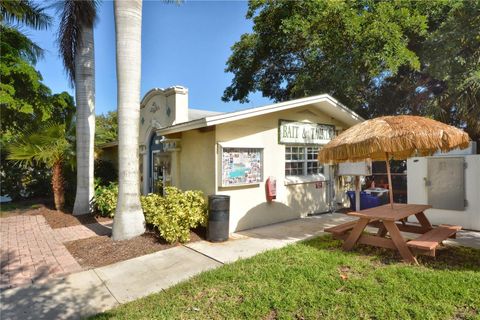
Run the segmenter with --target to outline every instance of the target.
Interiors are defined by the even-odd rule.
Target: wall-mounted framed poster
[[[228,147],[221,147],[220,151],[221,159],[221,187],[237,186],[258,184],[263,182],[263,148],[250,148]]]

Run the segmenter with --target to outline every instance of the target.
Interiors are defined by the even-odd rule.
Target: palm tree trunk
[[[139,152],[138,148],[140,104],[141,56],[141,33],[142,11],[142,0],[125,1],[120,0],[114,2],[114,10],[116,33],[117,92],[119,139],[118,149],[119,155],[119,192],[113,226],[112,236],[113,240],[125,240],[143,234],[145,230],[145,220],[140,203],[139,182]]]
[[[75,59],[75,89],[77,110],[76,117],[76,137],[77,177],[77,185],[75,201],[73,211],[73,215],[79,215],[91,212],[91,201],[94,195],[94,146],[95,124],[95,92],[94,39],[93,28],[82,26],[81,39]]]
[[[56,161],[58,162],[55,162],[52,168],[52,180],[51,180],[54,197],[54,201],[55,209],[59,211],[61,211],[63,208],[65,202],[64,193],[64,180],[62,170],[62,162],[60,161]]]

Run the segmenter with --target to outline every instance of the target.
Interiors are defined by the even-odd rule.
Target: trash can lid
[[[208,197],[212,199],[218,198],[219,199],[227,199],[231,197],[228,195],[209,195]]]

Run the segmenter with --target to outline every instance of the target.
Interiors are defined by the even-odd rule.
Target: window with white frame
[[[318,161],[318,153],[319,147],[310,146],[285,146],[285,176],[301,176],[318,174],[323,173],[323,166]]]

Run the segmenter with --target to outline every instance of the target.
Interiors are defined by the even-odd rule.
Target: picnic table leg
[[[355,244],[358,240],[361,235],[361,234],[369,222],[369,218],[360,218],[350,233],[350,234],[343,244],[343,249],[348,251],[352,249]]]
[[[415,214],[415,215],[417,219],[421,225],[425,230],[425,232],[429,231],[432,229],[432,225],[431,224],[425,215],[424,212],[422,212]]]
[[[394,221],[383,221],[383,223],[388,231],[390,235],[392,240],[399,251],[403,259],[407,262],[411,263],[418,264],[417,260],[416,259],[411,252],[407,245],[405,240],[401,234],[400,231]]]
[[[383,223],[382,223],[377,232],[377,236],[381,237],[385,237],[385,236],[387,233],[387,231]]]

